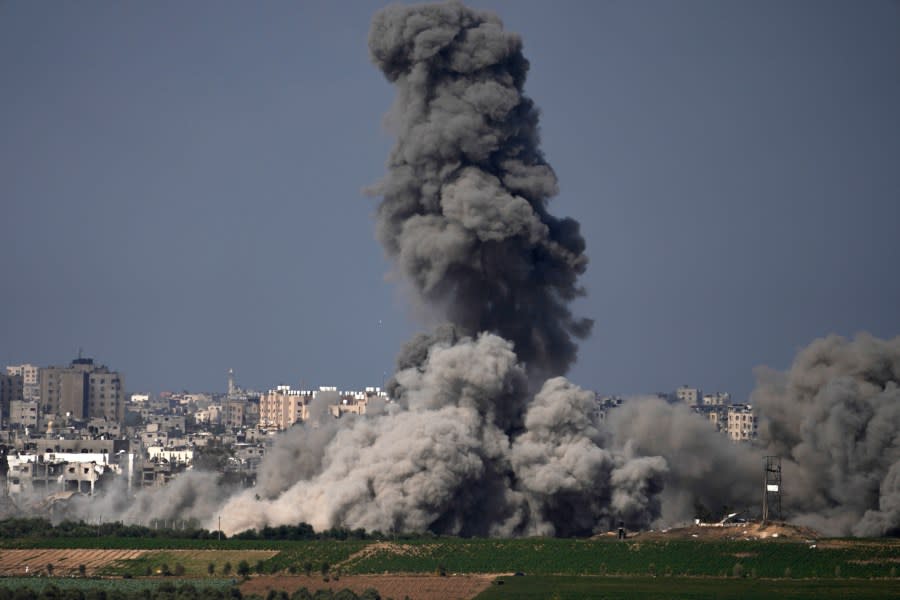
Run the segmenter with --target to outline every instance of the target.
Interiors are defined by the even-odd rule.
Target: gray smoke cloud
[[[547,202],[558,190],[556,177],[538,148],[538,110],[522,92],[528,68],[519,36],[505,31],[496,15],[476,11],[452,2],[443,4],[389,7],[374,15],[369,37],[370,56],[397,90],[396,101],[386,121],[398,140],[391,154],[386,177],[369,191],[383,198],[377,209],[377,237],[424,301],[441,309],[460,334],[471,336],[487,330],[513,342],[516,353],[533,374],[544,376],[563,374],[576,358],[576,339],[588,335],[592,321],[573,317],[567,303],[584,292],[576,281],[586,267],[585,244],[575,220],[556,218],[547,212]]]
[[[762,452],[749,446],[732,443],[705,418],[700,416],[683,404],[671,404],[657,397],[631,399],[610,412],[605,428],[609,435],[609,443],[614,447],[627,448],[637,456],[656,456],[664,458],[668,467],[661,480],[659,502],[662,510],[657,515],[661,524],[670,525],[678,524],[693,515],[695,502],[715,511],[724,506],[744,509],[758,504],[761,497],[762,467]]]
[[[791,491],[786,500],[795,520],[830,534],[869,536],[896,534],[900,525],[900,398],[900,337],[884,341],[863,333],[852,340],[833,335],[816,341],[800,352],[786,374],[762,368],[757,374],[759,383],[751,398],[763,416],[759,438],[768,453],[784,457],[784,486]]]
[[[594,395],[561,377],[576,358],[576,341],[590,332],[591,321],[574,317],[567,305],[583,292],[577,281],[588,264],[578,222],[549,215],[548,201],[557,191],[556,177],[538,148],[538,110],[522,92],[528,67],[519,37],[506,31],[497,17],[453,3],[388,7],[375,15],[368,40],[372,59],[398,92],[386,122],[397,137],[385,178],[370,191],[381,197],[376,216],[377,237],[420,302],[441,313],[448,323],[412,339],[401,351],[388,388],[393,401],[364,416],[332,420],[324,406],[313,407],[311,420],[281,435],[262,465],[255,488],[232,493],[218,488],[211,474],[189,473],[167,488],[142,494],[126,507],[111,501],[104,509],[127,520],[205,515],[211,528],[220,514],[225,532],[305,521],[320,530],[338,526],[388,532],[433,532],[463,535],[578,535],[605,530],[621,519],[630,527],[679,524],[692,517],[696,501],[711,508],[756,506],[762,494],[762,457],[768,453],[784,457],[787,516],[830,533],[882,535],[897,531],[900,514],[900,399],[898,395],[900,340],[825,338],[801,352],[787,374],[762,370],[752,400],[762,415],[761,439],[755,446],[734,444],[688,408],[652,398],[630,400],[599,421]]]

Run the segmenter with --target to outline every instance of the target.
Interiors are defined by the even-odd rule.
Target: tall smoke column
[[[558,191],[555,176],[538,149],[538,112],[522,91],[528,66],[519,36],[504,31],[498,18],[454,3],[386,8],[374,16],[368,44],[374,62],[397,88],[397,97],[387,121],[397,136],[385,179],[370,191],[383,197],[377,211],[377,236],[421,301],[443,312],[448,323],[413,339],[402,351],[390,390],[398,402],[388,415],[362,418],[342,426],[319,452],[301,440],[308,428],[281,438],[277,455],[301,457],[313,451],[312,469],[290,484],[286,478],[263,476],[261,489],[232,498],[221,512],[232,530],[305,520],[318,529],[339,525],[387,531],[431,531],[469,535],[571,534],[595,531],[621,515],[640,525],[650,522],[660,510],[656,498],[666,461],[602,448],[602,433],[590,422],[593,395],[559,377],[546,382],[532,401],[529,393],[545,376],[564,373],[576,358],[576,339],[588,335],[592,322],[572,316],[567,303],[583,292],[576,281],[588,264],[577,222],[549,215],[546,202]]]
[[[513,342],[516,353],[533,375],[542,377],[564,373],[576,358],[575,340],[589,334],[592,321],[573,317],[566,303],[583,293],[576,280],[586,267],[585,245],[576,220],[555,218],[547,212],[547,201],[558,192],[556,176],[538,149],[538,111],[522,91],[528,67],[519,36],[503,30],[501,21],[492,14],[474,11],[458,3],[411,6],[391,6],[374,15],[368,43],[373,61],[397,88],[397,99],[386,121],[397,137],[385,178],[369,191],[383,197],[377,211],[377,236],[425,302],[442,310],[461,335],[470,336],[489,331]]]

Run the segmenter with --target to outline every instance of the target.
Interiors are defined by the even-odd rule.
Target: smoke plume
[[[621,519],[630,527],[680,523],[693,516],[694,505],[752,507],[761,496],[763,455],[783,456],[787,516],[835,534],[882,535],[897,532],[900,521],[900,340],[825,338],[801,352],[787,374],[761,370],[752,400],[763,420],[757,445],[735,445],[689,408],[653,398],[630,400],[600,420],[594,395],[561,377],[576,359],[576,341],[590,333],[591,321],[573,316],[568,303],[584,292],[577,281],[587,266],[584,241],[574,220],[550,215],[547,204],[557,191],[557,179],[538,148],[538,110],[522,92],[528,68],[519,36],[505,31],[497,17],[452,3],[389,7],[374,15],[368,42],[373,61],[398,92],[386,122],[397,138],[384,179],[370,190],[381,198],[376,215],[377,237],[419,301],[437,310],[448,323],[414,338],[401,350],[389,388],[392,401],[366,415],[335,420],[320,406],[307,422],[281,435],[262,464],[255,488],[234,493],[218,489],[211,475],[191,472],[162,490],[140,494],[135,504],[107,503],[103,509],[128,520],[179,515],[205,517],[210,528],[219,514],[226,532],[305,521],[320,530],[337,526],[389,532],[432,532],[465,535],[580,535],[605,530]]]
[[[783,374],[762,368],[758,373],[758,386],[751,397],[763,416],[760,437],[768,453],[784,457],[784,487],[789,491],[785,502],[796,520],[831,534],[873,536],[897,533],[900,528],[900,371],[900,337],[884,341],[864,334],[850,340],[835,335],[815,341],[799,353],[789,371]]]
[[[576,279],[586,268],[585,244],[575,220],[557,218],[546,212],[549,199],[558,192],[557,179],[538,148],[538,110],[522,90],[529,65],[523,55],[521,38],[504,30],[497,16],[472,10],[458,3],[429,5],[388,7],[375,15],[368,40],[372,60],[397,88],[396,100],[386,122],[398,138],[390,157],[387,176],[370,191],[383,198],[377,210],[377,235],[387,252],[424,301],[439,308],[463,336],[489,331],[513,342],[517,356],[533,372],[541,376],[563,374],[576,358],[576,340],[589,334],[591,321],[573,317],[567,303],[583,292]]]
[[[420,300],[444,314],[448,324],[414,338],[402,351],[389,390],[397,405],[387,414],[344,423],[322,452],[289,441],[306,433],[292,434],[279,444],[279,454],[313,453],[318,471],[302,474],[291,488],[263,489],[265,508],[247,506],[258,501],[248,491],[223,508],[233,528],[256,527],[264,523],[306,521],[319,528],[337,525],[389,531],[432,531],[461,534],[583,533],[596,530],[617,516],[645,523],[659,510],[655,496],[666,461],[602,448],[602,434],[592,422],[594,396],[560,378],[550,380],[532,400],[532,387],[546,376],[563,374],[577,357],[575,340],[588,334],[592,322],[572,316],[567,303],[584,292],[576,282],[586,266],[585,245],[575,220],[552,217],[546,206],[557,190],[556,177],[538,148],[538,111],[522,91],[528,67],[519,37],[504,30],[498,18],[454,3],[387,8],[374,16],[369,39],[372,59],[398,91],[387,122],[397,138],[384,179],[370,190],[381,198],[376,217],[378,238]]]

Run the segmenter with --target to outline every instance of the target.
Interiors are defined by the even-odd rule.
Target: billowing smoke
[[[682,522],[693,515],[695,505],[699,504],[716,513],[723,505],[741,510],[758,504],[761,498],[762,472],[762,454],[751,447],[732,443],[713,427],[709,421],[696,414],[685,404],[670,404],[656,397],[630,399],[620,407],[610,411],[607,426],[613,447],[626,447],[636,455],[665,457],[668,468],[664,476],[660,499],[662,512],[654,516],[661,517],[662,523],[670,525]]]
[[[799,353],[787,374],[762,369],[758,374],[759,383],[751,398],[763,415],[760,436],[769,453],[784,457],[784,487],[790,491],[785,501],[796,520],[831,534],[866,536],[896,534],[900,529],[900,365],[900,337],[883,340],[861,334],[851,341],[836,335],[817,340]]]
[[[575,340],[590,333],[591,321],[573,317],[567,303],[583,292],[576,279],[586,268],[585,244],[575,220],[556,218],[547,212],[548,201],[557,191],[557,179],[538,148],[538,110],[522,91],[529,65],[522,53],[521,38],[504,30],[497,16],[472,10],[458,3],[411,6],[391,6],[374,15],[368,43],[373,61],[397,88],[396,100],[386,122],[398,138],[388,164],[388,175],[370,191],[384,198],[377,209],[377,235],[390,257],[423,300],[443,311],[461,335],[473,336],[486,330],[513,342],[517,356],[533,374],[546,376],[564,373],[576,358]]]
[[[900,518],[900,338],[885,342],[864,336],[851,342],[834,337],[812,343],[787,373],[762,372],[752,399],[764,418],[758,445],[734,445],[691,409],[652,398],[631,400],[599,420],[594,395],[561,377],[576,358],[576,341],[589,333],[591,322],[571,315],[568,304],[582,292],[577,280],[588,264],[577,222],[549,215],[547,202],[557,191],[556,177],[538,149],[538,111],[522,92],[528,67],[519,37],[504,30],[496,16],[451,4],[388,7],[374,16],[368,43],[374,62],[398,89],[387,123],[398,138],[384,180],[370,190],[382,198],[377,208],[377,236],[416,296],[448,322],[411,340],[401,352],[389,388],[393,401],[362,416],[335,420],[320,406],[308,422],[281,435],[262,465],[255,488],[231,494],[218,488],[209,474],[189,473],[162,490],[140,494],[135,504],[104,503],[105,515],[132,520],[182,515],[205,518],[211,528],[220,514],[225,532],[305,521],[320,530],[336,526],[393,532],[433,532],[466,535],[576,535],[605,530],[621,519],[631,527],[681,523],[693,516],[694,505],[748,507],[761,499],[762,456],[773,453],[784,458],[787,515],[831,533],[880,535],[897,531]]]
[[[448,323],[413,339],[401,352],[389,389],[397,404],[385,415],[344,423],[322,451],[289,440],[305,435],[307,429],[280,442],[278,454],[313,454],[317,471],[302,473],[290,488],[283,477],[265,477],[282,485],[234,498],[222,510],[232,528],[239,529],[268,523],[306,521],[318,528],[340,525],[387,531],[432,531],[463,534],[582,533],[594,531],[617,518],[648,523],[659,510],[656,498],[666,461],[602,448],[602,435],[593,421],[594,396],[560,378],[550,380],[532,400],[535,388],[545,376],[563,374],[576,358],[576,339],[588,334],[592,322],[572,316],[567,303],[583,292],[576,281],[588,263],[577,221],[550,216],[546,203],[557,191],[556,177],[538,149],[538,112],[522,91],[528,66],[519,37],[505,31],[496,16],[451,4],[389,7],[374,16],[369,41],[372,59],[398,91],[387,122],[397,138],[385,179],[370,190],[382,198],[377,211],[377,236],[421,302],[443,314]]]

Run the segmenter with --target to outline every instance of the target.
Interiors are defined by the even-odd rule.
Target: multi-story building
[[[60,418],[65,416],[81,420],[93,417],[100,417],[118,421],[124,421],[125,409],[124,381],[121,375],[102,365],[95,365],[93,359],[79,357],[66,367],[49,367],[40,370],[40,396],[45,415],[55,415]]]
[[[700,404],[702,399],[702,391],[697,388],[693,388],[685,385],[676,389],[675,395],[677,400],[691,406],[696,406]]]
[[[727,411],[727,433],[730,439],[734,441],[748,441],[756,438],[758,430],[758,417],[754,412],[751,405],[739,404],[729,405]]]
[[[27,428],[33,431],[37,428],[39,421],[39,404],[35,401],[12,401],[10,406],[9,425],[13,428]]]
[[[13,402],[19,402],[23,401],[23,378],[21,375],[7,374],[0,374],[0,422],[4,425],[9,424],[11,406]]]
[[[18,365],[11,365],[6,367],[6,371],[8,375],[21,375],[23,382],[23,399],[27,401],[35,400],[39,400],[39,374],[40,368],[31,364],[22,364]]]
[[[306,420],[308,416],[308,405],[311,398],[310,392],[292,389],[287,385],[280,385],[260,396],[259,409],[259,426],[281,430],[287,429],[297,422]]]

